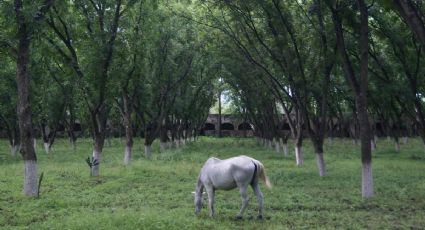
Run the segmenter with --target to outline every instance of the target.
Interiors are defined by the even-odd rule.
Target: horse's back
[[[242,155],[241,156],[233,157],[234,158],[229,158],[230,163],[231,162],[233,170],[233,176],[235,180],[239,183],[248,184],[250,183],[254,174],[255,168],[256,167],[254,164],[255,159]]]
[[[218,189],[222,189],[226,190],[235,188],[239,184],[249,184],[252,178],[255,168],[252,158],[245,156],[238,156],[222,160],[212,157],[207,160],[202,170],[201,176],[204,183],[211,183],[214,187]]]

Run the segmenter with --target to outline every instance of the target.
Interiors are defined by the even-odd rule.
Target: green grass
[[[425,153],[422,143],[417,139],[410,140],[409,144],[401,146],[402,152],[396,153],[393,149],[393,144],[384,140],[378,141],[378,148],[373,155],[374,178],[376,197],[364,201],[360,194],[361,175],[359,147],[352,144],[351,140],[338,140],[325,146],[325,158],[329,175],[323,179],[318,176],[310,141],[306,141],[304,150],[305,166],[296,168],[294,157],[285,158],[275,152],[259,146],[252,139],[214,138],[202,138],[196,142],[179,149],[158,153],[158,144],[155,142],[153,158],[149,161],[141,155],[142,145],[139,139],[135,145],[134,152],[134,160],[130,166],[126,167],[122,165],[123,143],[120,139],[113,139],[111,145],[105,147],[101,167],[101,176],[97,178],[90,178],[85,158],[91,154],[91,139],[79,140],[77,151],[73,152],[65,140],[57,140],[50,155],[45,155],[39,142],[38,155],[39,171],[44,173],[40,199],[27,198],[22,195],[23,163],[21,159],[12,159],[9,154],[9,148],[6,141],[0,140],[0,229],[423,229],[425,224]],[[241,154],[248,155],[262,161],[274,186],[270,191],[261,185],[265,198],[265,214],[270,220],[249,219],[250,216],[256,216],[256,201],[250,189],[251,202],[242,221],[233,220],[240,207],[241,201],[238,190],[218,191],[216,198],[216,217],[212,219],[207,216],[207,208],[204,207],[200,216],[195,217],[192,194],[198,173],[204,161],[210,156],[225,158]]]

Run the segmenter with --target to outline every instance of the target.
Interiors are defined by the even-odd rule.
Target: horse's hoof
[[[242,216],[237,216],[236,215],[235,220],[242,220],[243,219]]]

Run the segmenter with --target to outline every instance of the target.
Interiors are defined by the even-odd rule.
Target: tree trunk
[[[37,139],[35,138],[33,138],[33,146],[36,151],[37,148]]]
[[[103,149],[105,141],[106,133],[106,127],[107,117],[108,111],[105,104],[100,104],[98,109],[90,109],[90,114],[92,129],[93,144],[93,148],[92,159],[96,164],[92,165],[91,170],[91,176],[99,176],[99,172],[101,160],[101,156]]]
[[[18,103],[17,112],[19,124],[21,145],[21,152],[24,162],[24,180],[23,191],[26,196],[37,196],[38,192],[37,181],[38,174],[37,169],[37,160],[35,150],[34,148],[31,104],[29,100],[29,76],[27,71],[30,55],[30,37],[29,30],[23,11],[23,1],[15,0],[14,4],[17,22],[18,24],[18,30],[17,35],[19,40],[18,44],[17,63],[17,71],[16,78],[18,93]]]
[[[283,142],[283,152],[285,157],[289,157],[289,153],[288,144],[287,142]]]
[[[372,162],[370,161],[368,162],[363,162],[362,169],[362,196],[365,198],[369,198],[373,196],[374,194],[373,181],[372,166]]]
[[[168,146],[167,141],[168,143],[168,124],[167,119],[163,119],[162,123],[161,121],[161,126],[159,131],[160,131],[159,135],[160,143],[160,152],[165,152]]]
[[[16,131],[16,127],[10,128],[10,126],[6,123],[5,122],[7,134],[9,141],[11,157],[16,158],[18,153],[20,149],[20,139],[17,129]]]
[[[367,91],[368,81],[367,77],[368,71],[368,53],[369,49],[368,32],[368,10],[364,0],[357,0],[358,6],[360,13],[360,40],[359,38],[360,70],[359,77],[357,77],[347,52],[345,44],[342,25],[342,21],[337,10],[338,6],[335,8],[331,7],[332,15],[336,36],[337,47],[340,54],[342,64],[345,76],[351,88],[355,94],[356,109],[358,114],[358,118],[360,129],[361,150],[362,172],[362,198],[368,198],[373,196],[372,158],[371,155],[371,139],[369,119],[367,111]]]
[[[95,137],[92,156],[93,160],[93,161],[97,161],[97,164],[93,165],[91,168],[91,176],[99,176],[100,167],[101,157],[102,152],[104,143],[104,138],[100,137]]]
[[[280,154],[280,142],[278,138],[276,138],[275,140],[274,138],[275,150],[278,154],[279,152]]]
[[[312,139],[314,150],[316,157],[316,161],[320,177],[326,176],[326,168],[324,159],[323,148],[323,137],[320,137],[316,138],[312,137]]]
[[[376,144],[375,139],[371,139],[370,141],[371,147],[371,151],[375,151],[376,149]]]
[[[302,140],[303,142],[302,134],[301,125],[298,125],[297,130],[297,137],[296,135],[294,146],[295,144],[295,152],[296,164],[297,166],[301,166],[305,163],[304,162],[302,154]]]
[[[74,132],[73,124],[74,125],[76,124],[72,121],[68,122],[67,119],[64,119],[64,123],[66,127],[69,140],[71,147],[74,150],[72,151],[76,151],[76,142],[77,138]]]
[[[11,150],[11,156],[14,158],[18,157],[17,156],[17,154],[20,150],[20,145],[18,144],[16,145],[12,145],[10,146]]]
[[[398,138],[396,139],[394,139],[395,147],[395,151],[398,152],[400,151],[400,144]]]
[[[129,165],[131,163],[132,155],[132,145],[130,145],[127,143],[125,147],[124,160],[124,165]]]
[[[161,152],[165,152],[167,148],[168,145],[167,142],[160,141],[160,150]]]
[[[304,163],[302,153],[302,137],[298,136],[295,140],[295,151],[296,165],[298,166],[302,166]]]
[[[186,136],[187,138],[186,133],[187,133],[186,130],[183,130],[182,144],[185,145],[186,145]]]
[[[326,176],[326,170],[325,163],[323,155],[323,152],[316,152],[316,161],[318,168],[319,172],[319,176],[321,177]]]
[[[38,170],[37,161],[35,160],[24,160],[24,194],[28,196],[37,196],[38,194]]]
[[[130,103],[128,98],[127,93],[123,92],[123,121],[125,129],[126,145],[125,144],[124,159],[124,165],[129,165],[132,159],[133,138],[133,132],[131,123],[130,119],[131,113],[131,106],[128,104]]]
[[[44,147],[46,154],[49,154],[50,150],[50,144],[48,142],[44,142]]]
[[[146,145],[145,143],[145,149],[144,147],[145,153],[145,157],[148,159],[152,158],[151,157],[152,152],[151,145]]]
[[[195,130],[192,130],[191,141],[194,142],[195,140]]]
[[[18,131],[16,130],[16,126],[13,131],[11,133],[9,138],[11,139],[9,141],[10,143],[11,156],[14,158],[18,157],[17,156],[17,154],[20,150],[20,135]]]
[[[302,166],[304,164],[302,154],[302,147],[301,145],[297,145],[296,144],[295,149],[296,165],[298,166]]]
[[[362,167],[363,167],[362,174],[362,196],[365,198],[373,197],[374,193],[373,184],[372,163],[371,144],[370,146],[371,136],[369,118],[367,110],[367,92],[368,82],[367,78],[368,72],[368,63],[369,39],[368,35],[369,31],[368,24],[368,10],[364,0],[358,0],[360,15],[360,82],[359,80],[360,91],[357,91],[356,102],[357,110],[359,113],[360,133],[361,137]]]
[[[71,138],[69,139],[71,147],[74,152],[76,151],[76,143],[75,139]]]

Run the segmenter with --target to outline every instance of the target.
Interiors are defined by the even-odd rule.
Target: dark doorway
[[[204,130],[215,130],[215,128],[214,124],[210,123],[205,123],[204,126]]]
[[[223,123],[221,126],[221,130],[234,130],[234,125],[230,123]]]
[[[250,123],[246,122],[243,123],[242,123],[238,126],[238,130],[252,130],[252,125]]]

